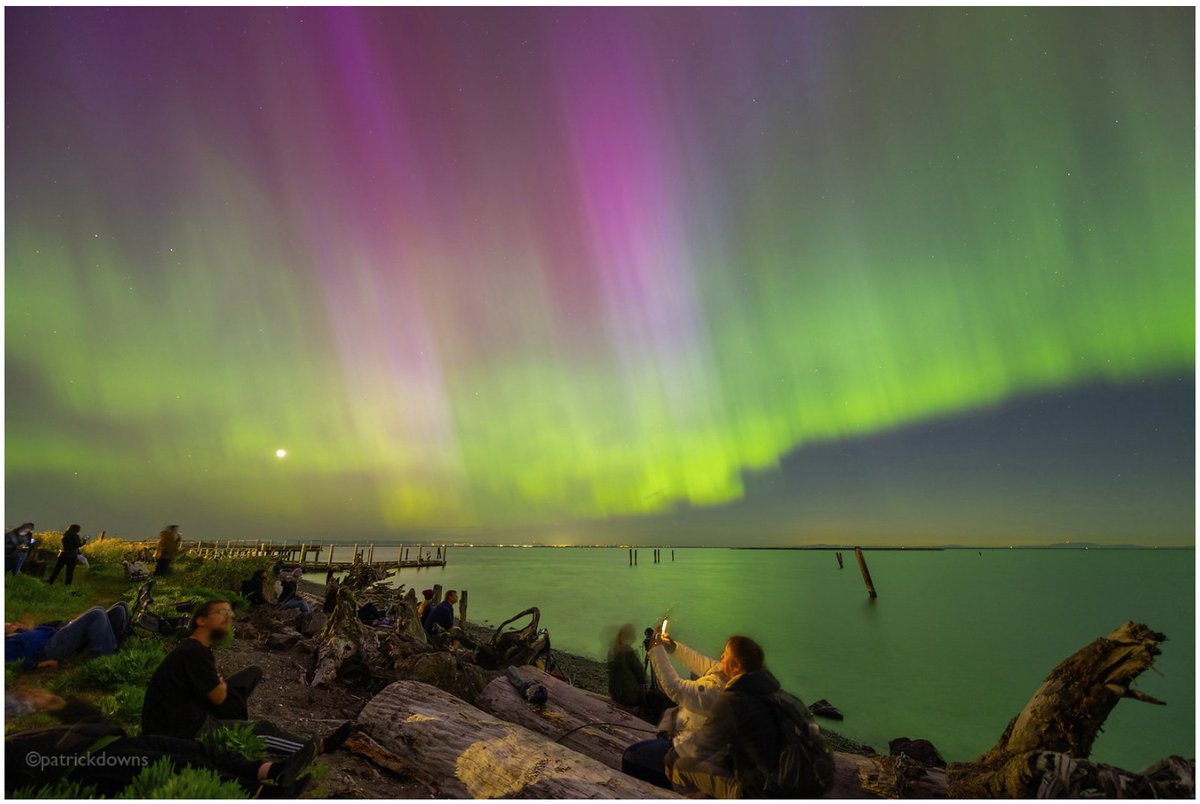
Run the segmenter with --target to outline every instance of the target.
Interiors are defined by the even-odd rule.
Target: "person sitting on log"
[[[453,605],[457,603],[458,597],[456,590],[450,590],[446,592],[445,599],[439,604],[428,609],[422,623],[427,635],[434,636],[434,626],[440,626],[442,630],[448,631],[453,627],[454,621]]]
[[[765,667],[763,648],[746,636],[730,637],[721,658],[721,667],[728,680],[712,706],[708,718],[692,739],[687,754],[672,751],[666,758],[667,774],[678,792],[721,798],[819,798],[833,786],[834,759],[802,701],[782,692],[779,682]]]
[[[659,734],[669,737],[640,741],[626,749],[622,757],[622,772],[667,789],[673,786],[665,771],[669,752],[675,756],[689,756],[692,751],[691,743],[700,728],[704,725],[715,702],[728,680],[723,664],[673,640],[666,633],[656,633],[650,648],[649,656],[654,675],[660,689],[676,706],[666,711],[658,726]],[[693,680],[681,678],[671,663],[668,653],[673,655],[699,678]]]
[[[242,582],[240,592],[251,606],[265,605],[267,602],[264,592],[266,582],[267,570],[263,569],[259,569],[254,572],[250,579]]]
[[[28,626],[16,623],[5,623],[5,662],[21,661],[25,669],[57,667],[58,663],[79,652],[86,651],[90,657],[111,654],[117,649],[118,643],[129,631],[130,615],[128,605],[123,601],[119,601],[107,610],[96,606],[65,624],[48,623],[36,626]]]
[[[282,753],[305,751],[310,740],[294,735],[268,721],[248,719],[248,699],[263,678],[262,669],[256,666],[243,668],[226,679],[218,672],[211,645],[229,637],[234,612],[228,600],[211,600],[200,605],[193,616],[191,635],[181,641],[156,669],[146,690],[142,716],[142,734],[192,739],[203,733],[228,725],[238,725],[249,722],[268,747]],[[316,744],[323,752],[336,751],[350,734],[352,724],[348,721]]]
[[[607,654],[608,685],[609,695],[615,702],[632,711],[636,710],[641,704],[646,685],[645,669],[634,650],[632,644],[636,631],[632,624],[626,623],[618,628]]]
[[[282,608],[294,608],[299,610],[304,614],[311,613],[312,609],[306,601],[298,595],[298,585],[302,577],[302,569],[298,567],[288,573],[280,576],[280,581],[282,588],[278,600],[278,605]]]
[[[425,589],[422,593],[423,598],[422,602],[418,604],[416,611],[417,620],[423,623],[425,614],[433,605],[434,589]]]

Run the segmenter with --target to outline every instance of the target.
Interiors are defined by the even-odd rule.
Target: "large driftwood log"
[[[1151,665],[1165,636],[1130,621],[1078,651],[1055,668],[1022,711],[1010,723],[995,747],[971,763],[951,763],[947,769],[948,791],[952,797],[981,798],[1028,798],[1040,795],[1081,795],[1090,789],[1107,794],[1173,796],[1194,794],[1194,761],[1189,774],[1186,761],[1170,757],[1139,775],[1086,761],[1094,741],[1110,711],[1124,698],[1163,704],[1131,687],[1135,679]]]
[[[542,684],[548,691],[547,703],[530,704],[507,677],[497,678],[486,687],[475,705],[505,720],[517,723],[618,770],[622,753],[632,743],[653,737],[654,726],[622,710],[609,699],[569,685],[534,668],[527,666],[508,670],[518,681]],[[892,757],[869,757],[860,755],[835,753],[837,780],[830,794],[831,798],[863,798],[907,796],[918,798],[945,797],[945,770],[927,768]]]
[[[434,687],[413,681],[400,681],[388,686],[371,700],[359,715],[356,734],[346,743],[351,750],[393,770],[425,782],[440,795],[471,798],[674,798],[675,794],[613,771],[608,767],[516,724],[500,720]]]
[[[615,769],[620,770],[622,752],[632,743],[655,737],[655,727],[615,705],[612,700],[572,686],[531,666],[510,668],[507,675],[498,677],[487,685],[476,701],[476,706],[504,720],[519,724]],[[513,678],[521,683],[541,684],[547,690],[548,698],[544,704],[532,704],[514,687]]]

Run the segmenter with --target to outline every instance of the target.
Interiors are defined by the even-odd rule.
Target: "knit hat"
[[[296,567],[291,573],[293,576],[298,578],[302,576],[302,570],[300,567]]]
[[[425,589],[422,593],[425,599],[432,599],[434,593],[434,589]]]

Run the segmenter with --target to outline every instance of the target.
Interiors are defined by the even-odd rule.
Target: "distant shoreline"
[[[789,551],[853,551],[856,547],[864,551],[926,552],[947,551],[992,551],[1037,550],[1043,551],[1096,550],[1153,551],[1164,550],[1177,550],[1194,551],[1196,546],[1160,546],[1114,545],[1091,543],[995,546],[945,545],[902,546],[832,545],[743,546],[725,545],[618,544],[602,545],[597,544],[581,545],[449,543],[411,540],[387,541],[345,541],[324,539],[322,544],[342,546],[410,547],[436,545],[451,548],[528,549],[696,550],[766,550]]]

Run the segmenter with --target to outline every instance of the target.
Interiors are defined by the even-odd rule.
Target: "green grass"
[[[6,576],[4,582],[6,621],[34,624],[58,620],[69,620],[95,605],[108,606],[123,596],[130,585],[119,568],[115,572],[98,569],[94,571],[79,567],[76,572],[73,585],[68,587],[59,582],[49,585],[42,580],[28,575]]]

